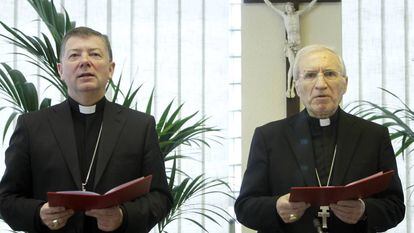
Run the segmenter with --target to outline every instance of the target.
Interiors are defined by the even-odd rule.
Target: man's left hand
[[[333,213],[341,220],[346,223],[351,224],[356,224],[362,217],[365,211],[365,203],[360,199],[358,200],[352,200],[340,201],[335,204],[331,204],[330,207]]]
[[[97,226],[100,230],[105,231],[113,231],[117,229],[122,225],[123,219],[123,213],[120,207],[116,206],[114,207],[103,209],[95,209],[87,211],[84,213],[88,216],[95,217],[97,220]]]

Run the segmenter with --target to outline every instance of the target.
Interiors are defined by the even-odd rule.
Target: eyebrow
[[[99,48],[91,48],[86,50],[89,52],[93,51],[97,51],[96,50],[101,52],[103,51]],[[83,50],[84,49],[78,49],[74,48],[76,49],[70,49],[66,52],[79,52]]]
[[[305,69],[302,71],[307,72],[319,72],[321,69]],[[333,68],[328,68],[326,69],[322,69],[323,72],[324,71],[333,71],[340,72],[340,71]]]

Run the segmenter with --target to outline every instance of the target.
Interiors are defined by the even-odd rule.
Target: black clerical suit
[[[73,120],[70,106],[66,100],[62,103],[43,110],[19,116],[15,130],[10,140],[10,145],[6,152],[6,170],[0,184],[0,209],[2,217],[13,229],[31,232],[50,232],[47,227],[39,223],[39,208],[47,199],[46,193],[50,191],[73,190],[80,190],[84,175],[81,171],[78,155],[79,150],[75,136],[77,131]],[[93,182],[89,184],[89,190],[102,194],[116,186],[139,177],[152,174],[153,178],[149,194],[132,201],[124,203],[121,207],[124,214],[124,221],[122,225],[116,232],[137,233],[147,232],[161,219],[167,214],[171,206],[172,199],[166,180],[164,161],[158,143],[154,118],[146,114],[129,109],[105,100],[105,106],[103,112],[103,128],[93,172]],[[77,211],[68,221],[65,227],[52,232],[79,233],[83,232],[89,233],[85,228],[85,214]],[[90,232],[100,232],[95,223]]]
[[[300,113],[289,118],[267,124],[256,129],[252,140],[247,168],[245,172],[239,196],[235,204],[235,211],[239,222],[248,227],[256,230],[260,233],[307,233],[316,232],[312,222],[320,208],[311,206],[300,219],[292,223],[284,223],[278,214],[276,208],[276,202],[279,197],[288,193],[291,186],[319,186],[315,173],[315,159],[312,138],[308,116],[305,110]],[[369,122],[346,113],[339,109],[335,143],[337,151],[330,185],[343,185],[368,176],[380,171],[397,170],[394,154],[387,129],[382,126]],[[331,211],[331,216],[328,220],[329,233],[361,233],[381,231],[394,227],[403,219],[405,211],[403,194],[399,176],[395,174],[388,189],[378,194],[364,200],[366,206],[365,217],[356,224],[347,224],[338,219]]]

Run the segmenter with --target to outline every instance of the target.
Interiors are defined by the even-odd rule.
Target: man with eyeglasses
[[[286,233],[320,232],[347,233],[367,233],[387,230],[397,225],[404,217],[405,210],[404,199],[393,150],[387,128],[351,115],[343,111],[339,106],[343,96],[347,89],[348,79],[343,61],[336,52],[323,45],[312,45],[301,49],[298,53],[293,66],[293,75],[297,93],[305,107],[303,111],[289,118],[269,123],[256,129],[252,141],[249,157],[240,192],[235,204],[235,210],[238,220],[247,227],[258,230],[259,233],[281,232]],[[343,185],[381,171],[395,170],[396,171],[387,190],[368,198],[355,200],[343,200],[325,207],[311,206],[307,202],[289,202],[291,186],[332,186]],[[320,220],[324,221],[321,228]]]

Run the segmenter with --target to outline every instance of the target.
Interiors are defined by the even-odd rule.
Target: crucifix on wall
[[[244,0],[244,3],[265,3],[275,12],[282,18],[284,23],[286,35],[285,51],[286,61],[286,103],[287,101],[286,110],[287,116],[293,115],[299,112],[300,110],[298,97],[295,95],[293,77],[293,64],[297,51],[301,48],[300,31],[300,16],[312,9],[312,8],[316,2],[340,2],[340,0],[271,0]],[[285,3],[284,10],[280,9],[272,3]],[[299,10],[299,3],[308,3],[303,9]]]
[[[293,65],[295,57],[297,52],[300,48],[301,44],[300,29],[300,16],[305,13],[312,9],[317,0],[312,0],[306,7],[301,10],[297,10],[292,2],[287,2],[285,5],[285,10],[283,11],[275,6],[268,0],[263,0],[267,5],[282,18],[284,23],[286,34],[285,55],[288,60],[289,65],[287,75],[287,85],[286,98],[294,98],[295,94],[293,84]]]

